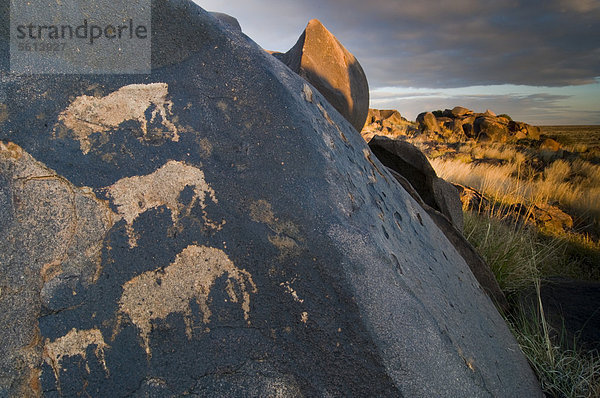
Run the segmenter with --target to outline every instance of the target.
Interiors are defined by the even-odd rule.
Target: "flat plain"
[[[548,136],[553,137],[558,141],[566,145],[584,145],[589,147],[600,146],[600,125],[558,125],[556,126],[540,126],[542,133]]]

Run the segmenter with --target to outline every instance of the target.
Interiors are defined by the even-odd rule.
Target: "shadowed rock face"
[[[539,386],[511,334],[458,253],[419,205],[399,186],[372,153],[350,123],[340,116],[322,95],[239,32],[225,27],[191,2],[171,0],[153,3],[153,58],[156,66],[151,75],[54,75],[10,76],[0,68],[6,91],[6,116],[0,125],[0,327],[3,332],[0,356],[0,396],[241,396],[540,396]],[[103,99],[125,100],[134,89],[144,100],[131,104],[130,112],[106,109]],[[90,112],[79,113],[81,103],[90,103]]]
[[[463,219],[462,204],[457,190],[449,183],[438,177],[435,171],[424,154],[415,146],[405,141],[399,140],[392,140],[386,137],[376,136],[369,141],[369,147],[377,157],[386,167],[390,168],[406,178],[419,194],[423,201],[446,216],[459,231],[463,230],[464,223]]]
[[[544,315],[551,326],[551,333],[555,334],[562,333],[554,337],[561,339],[572,348],[591,350],[600,350],[600,283],[596,282],[571,280],[563,278],[551,278],[541,284],[540,294],[544,311]],[[535,290],[531,290],[520,295],[519,299],[523,304],[532,309],[530,316],[534,319],[540,319],[538,297]],[[577,347],[572,347],[573,341],[577,341]]]
[[[426,132],[433,133],[439,132],[439,126],[435,116],[430,112],[426,112],[418,115],[416,120],[420,127],[422,131]]]
[[[361,131],[367,118],[369,101],[369,91],[367,79],[363,70],[356,58],[337,40],[335,36],[324,27],[319,20],[311,20],[295,45],[286,54],[276,53],[272,54],[282,61],[295,72],[312,84],[354,127],[357,131]]]

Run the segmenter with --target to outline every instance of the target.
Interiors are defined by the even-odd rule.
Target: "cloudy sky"
[[[460,105],[479,111],[490,109],[497,113],[507,113],[515,119],[541,125],[562,124],[600,124],[600,0],[301,0],[194,0],[206,10],[229,13],[238,19],[244,32],[265,49],[286,51],[293,46],[309,20],[317,17],[358,58],[369,79],[372,107],[397,109],[406,117],[413,120],[420,111],[450,108]]]

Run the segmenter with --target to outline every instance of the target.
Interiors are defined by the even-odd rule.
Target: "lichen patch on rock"
[[[298,227],[292,221],[285,221],[275,216],[270,203],[264,200],[259,200],[252,203],[250,207],[250,216],[253,221],[266,224],[274,233],[268,237],[269,242],[277,248],[280,252],[280,259],[295,256],[299,254],[301,250],[299,243],[305,242]]]
[[[302,92],[305,100],[308,102],[312,103],[313,101],[313,93],[311,88],[305,83],[303,86],[303,90]]]
[[[102,250],[104,246],[104,238],[113,225],[113,216],[106,201],[99,200],[89,188],[76,186],[55,171],[35,159],[19,146],[11,142],[0,142],[0,257],[0,297],[2,340],[2,354],[0,358],[0,365],[3,381],[21,392],[11,392],[9,396],[35,396],[39,390],[37,380],[43,356],[43,340],[39,337],[38,320],[42,307],[49,313],[57,313],[68,308],[67,302],[54,294],[71,285],[78,285],[83,288],[95,283],[102,271]]]
[[[11,142],[4,142],[0,141],[0,155],[7,158],[11,158],[17,160],[20,158],[23,152],[21,148],[17,145]]]
[[[149,339],[153,320],[166,319],[171,313],[181,313],[184,317],[188,338],[192,339],[192,330],[193,322],[190,301],[195,300],[202,312],[203,324],[209,324],[212,313],[209,306],[210,302],[209,296],[216,280],[224,275],[228,278],[226,292],[233,303],[240,303],[246,322],[249,318],[250,306],[250,293],[255,293],[257,289],[250,273],[237,267],[222,250],[204,246],[190,245],[175,257],[175,261],[166,268],[144,273],[125,283],[119,305],[119,317],[116,332],[117,334],[123,320],[123,316],[127,316],[138,329],[147,354],[151,355]]]
[[[9,115],[7,105],[5,104],[0,103],[0,123],[1,123],[7,120]]]
[[[133,226],[134,221],[143,213],[151,209],[164,206],[171,211],[171,218],[176,227],[181,218],[189,216],[192,208],[197,204],[203,209],[203,223],[211,229],[220,230],[223,223],[215,223],[209,219],[205,210],[207,197],[215,203],[218,203],[215,193],[205,180],[203,171],[197,168],[178,161],[170,161],[149,175],[123,178],[106,189],[110,196],[120,218],[126,220],[130,246],[134,248],[137,244],[137,238]],[[185,205],[177,200],[186,186],[192,187],[194,192],[193,198],[189,204]]]
[[[304,299],[301,299],[298,295],[296,291],[292,288],[292,284],[295,282],[295,278],[294,280],[280,283],[280,287],[281,285],[286,291],[288,293],[293,297],[294,301],[298,302],[299,303],[304,303]]]
[[[93,133],[99,133],[106,134],[126,121],[138,121],[142,132],[141,140],[150,139],[148,125],[155,122],[160,117],[161,131],[151,133],[175,141],[179,140],[178,128],[169,118],[172,114],[173,103],[167,99],[168,87],[167,83],[152,83],[150,84],[134,84],[125,86],[103,97],[98,97],[83,95],[76,98],[59,116],[58,120],[67,128],[71,130],[80,143],[80,149],[85,154],[89,153],[92,148],[90,137]]]

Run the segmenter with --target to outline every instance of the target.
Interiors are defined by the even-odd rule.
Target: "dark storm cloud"
[[[600,78],[600,0],[342,0],[195,0],[206,9],[225,12],[238,17],[244,31],[259,44],[270,50],[286,51],[294,45],[310,18],[319,18],[360,61],[368,77],[373,107],[397,109],[410,119],[422,111],[449,108],[459,105],[482,111],[488,108],[498,113],[507,113],[519,120],[542,124],[600,124]]]
[[[591,83],[600,75],[600,0],[499,1],[473,0],[435,1],[431,0],[412,1],[384,0],[306,0],[300,3],[305,11],[319,18],[359,59],[369,76],[371,86],[460,87],[475,85],[516,84],[539,86],[561,86]]]

